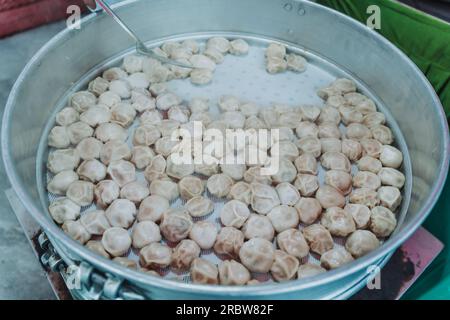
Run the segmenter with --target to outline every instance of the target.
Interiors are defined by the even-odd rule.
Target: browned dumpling
[[[151,159],[149,163],[144,172],[144,175],[147,181],[151,182],[162,178],[165,172],[166,168],[166,161],[164,157],[160,155],[157,155]]]
[[[233,227],[239,228],[243,226],[243,225],[250,215],[250,211],[245,203],[237,200],[231,200],[224,205],[221,212],[220,217],[221,222],[224,226]]]
[[[279,205],[281,206],[274,207],[267,215],[271,222],[275,230],[279,233],[283,231],[291,228],[295,228],[299,223],[299,218],[296,208],[284,205]]]
[[[251,202],[251,206],[253,210],[261,214],[265,214],[269,213],[272,209],[280,204],[280,200],[276,191],[273,187],[263,184],[253,182],[255,183],[251,183],[252,195]]]
[[[351,164],[347,157],[342,153],[338,152],[327,152],[322,155],[321,159],[321,163],[324,168],[331,170],[339,170],[344,171],[349,173],[351,170]]]
[[[69,185],[66,195],[69,199],[81,206],[86,206],[90,205],[93,201],[94,195],[94,186],[91,182],[85,181],[75,181]]]
[[[157,127],[149,124],[143,124],[135,130],[134,136],[133,139],[133,143],[134,145],[138,145],[149,146],[154,144],[161,136],[161,134]]]
[[[319,187],[319,181],[317,176],[308,174],[298,174],[296,179],[295,180],[294,185],[299,191],[302,197],[310,197],[314,195],[318,189]]]
[[[248,183],[243,181],[239,181],[232,186],[229,193],[227,197],[230,199],[238,200],[245,203],[245,204],[250,205],[252,192],[251,191],[251,187]]]
[[[372,208],[378,205],[379,204],[379,200],[377,196],[377,192],[371,189],[367,188],[359,188],[353,190],[349,197],[349,202],[351,203],[364,205],[370,208]]]
[[[192,263],[190,272],[193,283],[204,284],[218,284],[218,269],[216,265],[204,259],[200,258],[196,258]]]
[[[264,239],[258,238],[254,238],[245,242],[242,246],[239,252],[239,256],[242,263],[245,267],[252,272],[256,272],[265,273],[269,271],[274,261],[275,257],[275,251],[273,247],[272,243]]]
[[[375,158],[379,158],[381,153],[382,148],[382,144],[378,141],[374,139],[362,139],[360,142],[361,145],[363,150],[363,155],[371,156],[371,157]]]
[[[330,186],[333,187],[339,191],[344,195],[348,195],[351,192],[352,188],[352,177],[349,173],[339,170],[330,170],[325,173],[325,183]]]
[[[194,223],[188,237],[197,243],[201,249],[206,250],[210,249],[214,246],[218,233],[216,225],[211,222],[207,221],[199,221]]]
[[[319,139],[315,137],[308,136],[298,140],[296,144],[299,149],[301,154],[308,153],[312,154],[316,158],[320,157],[321,153],[321,143]]]
[[[149,192],[149,188],[145,182],[135,181],[133,181],[123,186],[120,192],[120,197],[126,199],[127,199],[137,204],[138,204],[149,195],[150,191]]]
[[[299,262],[297,258],[283,251],[279,250],[275,250],[274,259],[273,263],[270,270],[272,276],[276,281],[280,282],[290,280],[294,278],[297,273],[299,265]]]
[[[95,235],[102,235],[105,231],[111,227],[110,223],[109,223],[103,210],[95,210],[93,211],[87,212],[82,215],[80,219],[81,223],[90,234]]]
[[[153,242],[157,242],[161,241],[162,237],[161,236],[159,227],[153,221],[147,220],[149,221],[143,221],[138,223],[133,227],[132,236],[132,244],[134,248],[140,249],[148,245]]]
[[[322,255],[320,260],[321,266],[328,270],[337,268],[342,266],[353,261],[354,260],[351,254],[345,249],[341,247],[337,247],[328,251],[323,254]]]
[[[361,204],[354,204],[348,203],[344,208],[344,210],[350,214],[351,214],[355,223],[357,229],[364,229],[368,227],[370,220],[371,213],[370,209],[366,206]]]
[[[255,167],[250,167],[244,174],[244,180],[248,183],[252,183],[254,182],[268,185],[272,184],[272,180],[270,176],[261,174],[261,167],[257,166],[253,166]]]
[[[298,271],[297,275],[298,279],[301,279],[311,277],[326,272],[326,269],[322,268],[321,266],[312,264],[310,263],[305,263],[307,264],[300,265]]]
[[[50,153],[48,159],[47,163],[47,167],[52,173],[56,174],[63,171],[70,170],[74,170],[78,165],[80,161],[80,157],[77,151],[74,149],[68,148],[70,149],[64,149],[56,150]]]
[[[313,155],[308,153],[305,153],[301,155],[294,161],[296,167],[299,174],[306,174],[317,175],[318,171],[318,163],[316,159]]]
[[[404,174],[397,170],[393,168],[382,168],[378,173],[379,178],[381,179],[381,183],[384,185],[396,187],[400,189],[404,186],[405,182],[405,178]]]
[[[392,146],[387,145],[383,145],[381,150],[380,159],[381,163],[382,162],[383,166],[392,168],[397,169],[400,167],[403,161],[403,156],[400,150]]]
[[[48,138],[48,144],[50,147],[59,148],[65,148],[69,147],[71,143],[70,140],[68,132],[66,127],[59,126],[55,126],[50,132]]]
[[[336,138],[321,138],[320,141],[321,143],[322,153],[333,152],[339,152],[339,154],[342,150],[342,144],[340,139]]]
[[[317,121],[318,124],[321,124],[329,122],[334,123],[337,125],[341,122],[341,117],[339,111],[335,109],[337,108],[326,106],[325,107],[321,109],[321,112]]]
[[[386,237],[390,235],[395,229],[397,222],[395,215],[388,209],[384,207],[379,206],[371,209],[370,229],[376,236],[381,237]]]
[[[226,260],[220,262],[218,267],[219,273],[220,284],[225,285],[245,285],[250,281],[251,277],[250,272],[240,263],[234,260]]]
[[[193,217],[203,217],[213,212],[214,210],[214,203],[209,199],[205,197],[199,196],[197,196],[192,198],[187,202],[185,207],[189,214]]]
[[[158,195],[163,197],[170,201],[172,201],[178,198],[179,196],[179,189],[177,183],[174,182],[170,180],[164,179],[160,179],[156,180],[153,180],[150,185],[150,193],[153,195]]]
[[[195,241],[187,239],[180,241],[180,243],[173,249],[171,266],[178,270],[187,270],[190,268],[193,261],[200,256],[200,252],[201,252],[200,248]]]
[[[225,174],[214,174],[208,179],[207,184],[207,188],[208,190],[212,195],[220,198],[225,197],[228,195],[234,182],[231,177]]]
[[[102,180],[106,177],[106,166],[96,159],[91,159],[93,160],[86,160],[81,163],[77,170],[77,173],[81,179],[86,180],[87,180],[94,183],[98,182]]]
[[[271,222],[269,218],[266,216],[255,214],[251,214],[248,219],[245,223],[242,228],[242,232],[243,232],[246,239],[258,238],[262,238],[271,241],[274,237],[275,231]]]
[[[322,122],[318,127],[319,130],[318,135],[319,138],[334,138],[338,139],[341,137],[341,133],[337,125],[333,122]]]
[[[341,144],[341,148],[342,152],[348,159],[352,161],[356,161],[360,159],[362,154],[362,148],[361,144],[357,141],[349,139],[343,139]]]
[[[130,162],[123,160],[119,160],[110,163],[107,168],[107,172],[113,181],[114,180],[121,188],[128,183],[135,181],[136,177],[136,171],[134,165]]]
[[[156,155],[155,154],[152,149],[146,146],[134,146],[131,151],[132,156],[130,161],[135,165],[137,169],[143,169],[147,167],[151,162],[152,158]]]
[[[378,175],[375,174],[369,171],[359,171],[353,178],[353,186],[357,188],[367,188],[373,190],[377,190],[381,185],[381,180]]]
[[[154,269],[164,268],[170,265],[172,260],[172,249],[166,245],[158,242],[153,242],[140,250],[139,255],[139,261],[141,266],[145,268]]]
[[[94,129],[87,124],[83,122],[79,121],[72,124],[67,127],[67,133],[71,144],[76,145],[85,138],[90,137],[94,134]]]
[[[100,153],[103,146],[103,143],[99,140],[95,138],[91,137],[87,137],[80,141],[81,142],[77,145],[76,149],[79,155],[82,160],[90,160],[98,158],[100,158]]]
[[[125,141],[127,138],[127,132],[125,128],[116,123],[103,123],[98,126],[95,131],[95,137],[101,141],[103,142],[107,142],[111,140],[116,140]]]
[[[363,156],[357,163],[358,169],[361,171],[369,171],[376,174],[377,173],[382,169],[382,164],[379,160],[369,156]]]
[[[105,165],[109,165],[112,162],[122,160],[129,160],[131,157],[131,150],[125,142],[118,140],[110,140],[103,145],[100,151],[100,159]]]
[[[277,242],[279,249],[299,259],[306,257],[309,253],[309,247],[301,231],[297,229],[288,229],[278,234],[277,238]]]
[[[81,121],[85,123],[94,128],[98,126],[100,124],[109,122],[111,119],[111,112],[107,106],[101,105],[97,105],[91,107],[80,115],[80,121]]]
[[[319,201],[314,198],[309,198],[303,197],[295,204],[295,208],[296,208],[299,215],[299,218],[302,223],[309,225],[313,223],[318,219],[322,212],[322,207]]]
[[[109,81],[101,77],[97,77],[89,83],[89,91],[98,96],[107,91],[109,87]]]
[[[70,107],[67,107],[63,109],[56,115],[56,123],[61,126],[64,127],[69,125],[79,120],[79,114],[74,108]]]
[[[164,212],[169,209],[170,205],[168,200],[164,197],[153,194],[145,199],[141,202],[137,216],[138,221],[145,221],[149,220],[155,222],[160,221]]]
[[[320,203],[323,208],[326,209],[333,207],[338,207],[343,208],[345,205],[345,199],[343,195],[336,189],[331,186],[325,185],[323,185],[317,190],[316,194],[316,198]]]
[[[126,199],[115,199],[111,204],[105,211],[106,216],[111,226],[116,227],[121,227],[127,229],[132,225],[135,220],[136,214],[136,207],[134,203]]]
[[[315,137],[317,138],[319,133],[319,129],[315,123],[308,121],[303,121],[298,124],[296,128],[296,134],[299,139],[301,139],[307,137]]]
[[[161,232],[164,237],[169,241],[173,242],[177,242],[184,239],[188,237],[190,231],[193,225],[193,221],[189,214],[182,210],[169,210],[164,213],[162,217],[162,221],[160,225]]]
[[[110,259],[110,255],[107,253],[102,244],[101,241],[93,240],[89,240],[85,245],[85,247],[94,252],[107,259]]]
[[[71,200],[67,198],[59,198],[50,204],[49,209],[50,214],[57,223],[62,224],[66,221],[71,220],[75,220],[80,216],[81,207],[77,204]]]
[[[122,102],[115,105],[111,108],[111,121],[112,123],[116,123],[120,125],[125,128],[129,127],[133,122],[135,118],[137,113],[136,111],[130,103],[126,102]],[[129,91],[128,95],[131,96],[131,91]]]
[[[307,227],[302,230],[304,236],[309,245],[311,251],[317,253],[321,255],[334,247],[333,239],[329,231],[323,226],[319,224],[314,224]]]
[[[319,116],[320,114],[320,108],[317,107],[312,105],[304,105],[306,106],[301,106],[300,109],[301,110],[303,119],[311,122],[315,122]]]
[[[73,94],[70,100],[70,104],[75,110],[79,112],[83,112],[87,110],[87,109],[96,104],[97,99],[96,96],[92,93],[88,91],[80,91]]]
[[[391,130],[387,127],[383,125],[378,125],[371,128],[371,132],[374,138],[380,142],[385,145],[389,145],[393,143],[393,136]]]
[[[386,120],[386,119],[383,113],[379,112],[371,112],[367,114],[366,114],[363,119],[363,124],[370,128],[376,127],[376,126],[385,124]]]
[[[383,186],[378,189],[378,197],[380,200],[380,204],[385,207],[392,211],[396,210],[400,204],[402,200],[402,197],[399,189],[395,187],[387,186]]]
[[[214,245],[214,250],[217,254],[222,255],[233,258],[237,258],[240,250],[244,242],[244,234],[239,230],[233,227],[223,227],[219,232],[217,236],[216,241]]]
[[[199,178],[194,176],[186,176],[180,180],[178,185],[179,187],[180,196],[185,200],[189,200],[197,196],[201,196],[204,191],[204,185],[203,181]]]
[[[79,220],[74,221],[72,220],[68,220],[63,223],[62,227],[63,231],[67,234],[73,239],[81,243],[81,244],[85,244],[91,237],[91,235],[81,223]]]
[[[343,125],[347,125],[351,123],[362,123],[363,121],[363,114],[356,109],[352,107],[345,105],[341,105],[338,109],[340,113]]]
[[[347,239],[345,244],[345,248],[351,253],[354,258],[358,258],[365,255],[370,252],[374,250],[380,246],[380,242],[375,235],[371,232],[367,230],[357,230],[350,235]]]
[[[347,126],[346,131],[346,137],[353,140],[360,141],[363,139],[368,139],[372,138],[372,131],[364,125],[359,123],[352,123]]]
[[[321,220],[321,224],[329,230],[332,235],[344,237],[351,233],[355,231],[356,227],[352,215],[346,211],[340,208],[336,207],[331,207],[326,210],[322,216]]]
[[[115,200],[119,198],[120,188],[118,184],[112,180],[102,180],[95,185],[94,192],[94,196],[96,204],[101,208],[105,208]]]
[[[104,233],[102,237],[102,244],[105,249],[111,256],[115,257],[122,256],[127,253],[131,246],[132,241],[130,236],[128,232],[124,229],[119,227],[114,227],[107,229]]]
[[[78,178],[79,178],[77,174],[71,170],[65,170],[67,171],[62,171],[55,175],[50,181],[47,186],[47,190],[52,193],[59,195],[65,195],[70,184],[78,180]]]
[[[100,94],[98,102],[99,102],[99,104],[103,105],[109,108],[113,107],[116,103],[117,104],[121,102],[121,97],[117,94],[113,92],[109,91],[103,92],[105,93]]]
[[[136,270],[138,269],[138,265],[136,261],[123,257],[116,257],[111,260],[126,268]]]

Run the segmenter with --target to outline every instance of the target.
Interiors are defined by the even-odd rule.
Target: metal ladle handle
[[[136,34],[125,24],[122,20],[111,8],[105,1],[101,0],[95,0],[98,5],[110,16],[121,26],[123,30],[127,32],[130,37],[136,42],[136,48],[137,52],[143,54],[147,55],[164,63],[186,68],[192,68],[192,66],[173,60],[158,55],[151,50],[149,50]]]

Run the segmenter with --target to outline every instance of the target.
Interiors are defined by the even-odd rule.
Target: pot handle
[[[125,281],[114,276],[97,270],[91,265],[84,261],[68,265],[56,251],[48,238],[43,231],[38,237],[38,242],[43,252],[40,256],[40,260],[44,267],[55,272],[59,272],[73,298],[84,300],[145,300],[150,298],[134,287]]]

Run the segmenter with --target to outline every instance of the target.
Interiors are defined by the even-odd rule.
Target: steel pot
[[[92,282],[92,270],[103,274],[107,281],[102,283],[109,299],[120,295],[121,284],[137,288],[140,294],[126,296],[146,298],[206,299],[309,298],[345,298],[366,283],[368,266],[382,266],[388,259],[391,253],[417,229],[429,213],[439,196],[448,171],[449,159],[449,132],[443,109],[433,89],[419,69],[401,52],[386,40],[361,24],[332,10],[307,1],[283,0],[153,0],[149,1],[127,1],[116,6],[119,14],[130,23],[143,40],[150,42],[167,38],[194,34],[222,32],[276,39],[298,45],[348,71],[371,89],[386,105],[404,135],[412,166],[412,195],[407,214],[395,234],[377,250],[344,267],[307,280],[247,287],[227,287],[196,285],[149,277],[145,274],[127,269],[101,258],[69,238],[50,218],[40,196],[39,187],[42,183],[42,165],[39,161],[38,146],[49,118],[53,117],[58,101],[72,90],[72,84],[113,57],[121,56],[133,43],[119,31],[110,18],[103,14],[93,14],[84,19],[80,30],[65,30],[48,42],[29,62],[19,77],[11,92],[5,110],[2,127],[2,152],[7,174],[14,189],[26,208],[43,228],[56,251],[66,263],[81,264],[82,269],[90,272],[83,283],[87,285]]]

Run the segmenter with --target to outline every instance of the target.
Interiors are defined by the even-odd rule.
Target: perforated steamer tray
[[[218,65],[211,84],[204,86],[192,85],[189,79],[168,81],[168,88],[183,99],[185,104],[194,97],[204,97],[209,99],[211,107],[210,112],[215,119],[219,114],[217,102],[221,95],[233,95],[243,102],[254,102],[261,108],[269,107],[274,103],[285,104],[295,107],[310,105],[323,106],[323,102],[316,94],[317,90],[328,85],[338,77],[343,77],[351,79],[357,83],[358,91],[374,100],[379,111],[385,114],[388,126],[392,129],[395,139],[395,145],[402,151],[404,158],[401,170],[406,175],[406,182],[402,192],[403,201],[396,213],[398,222],[397,229],[403,221],[407,211],[411,193],[411,164],[407,148],[401,131],[386,107],[379,98],[372,93],[356,76],[347,71],[324,59],[318,54],[288,43],[283,43],[288,47],[288,51],[302,55],[308,60],[307,70],[301,74],[290,71],[273,75],[269,74],[265,69],[265,49],[272,40],[240,34],[218,33],[167,39],[146,44],[150,47],[159,46],[166,41],[182,41],[188,39],[196,39],[201,43],[203,50],[205,40],[213,36],[223,36],[229,39],[242,38],[248,41],[250,48],[248,55],[242,56],[226,55],[223,63]],[[72,89],[63,96],[55,108],[55,112],[48,122],[41,139],[37,157],[36,168],[40,196],[43,207],[47,208],[58,196],[47,192],[46,186],[52,175],[46,168],[46,162],[50,149],[47,145],[47,136],[53,126],[56,113],[66,106],[68,99],[73,92],[85,89],[90,81],[103,71],[113,66],[120,66],[124,56],[134,51],[130,50],[118,56],[112,58],[88,73],[74,85]],[[215,223],[219,228],[220,224],[219,216],[226,199],[216,199],[206,191],[204,195],[215,201],[215,209],[213,213],[203,218],[194,218],[194,221],[207,220]],[[190,282],[189,271],[181,272],[168,267],[157,271],[167,279]],[[201,257],[217,264],[221,259],[214,254],[213,250],[202,250]],[[319,264],[319,256],[311,254],[301,261]],[[253,278],[263,281],[272,281],[269,274],[253,274]],[[136,120],[128,130],[129,134],[128,144],[132,147],[131,140],[132,134],[138,125]],[[131,259],[138,262],[138,251],[132,248],[127,256]],[[174,208],[183,206],[185,202],[179,198],[170,204]],[[142,170],[137,170],[137,180],[146,182]],[[336,246],[343,246],[345,239],[334,237]],[[322,185],[324,179],[324,170],[319,166],[319,180]],[[82,208],[82,214],[97,208],[93,205]],[[352,164],[352,174],[357,171],[356,166]],[[300,230],[305,226],[299,225]],[[176,244],[169,244],[172,248]]]

